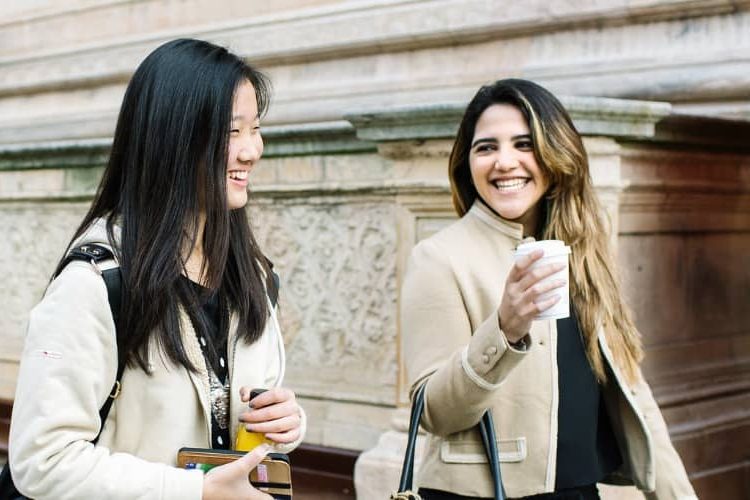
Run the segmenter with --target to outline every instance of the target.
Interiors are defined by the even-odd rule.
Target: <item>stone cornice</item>
[[[7,170],[16,170],[94,167],[106,165],[112,140],[108,138],[96,138],[87,140],[60,141],[40,143],[14,144],[0,146],[0,171]]]
[[[267,126],[262,130],[266,144],[264,155],[270,159],[274,157],[376,152],[378,143],[434,139],[450,139],[454,137],[466,103],[453,102],[363,110],[345,115],[346,120],[303,124]],[[672,105],[665,103],[604,98],[560,97],[581,134],[588,137],[605,136],[621,141],[644,141],[711,146],[728,150],[746,150],[749,146],[746,139],[750,134],[750,122],[744,121],[670,114]],[[0,145],[0,171],[39,169],[91,168],[105,166],[112,140],[102,137],[49,142],[36,142]]]
[[[138,2],[142,2],[145,0],[100,0],[99,2],[78,4],[74,1],[53,3],[43,8],[30,9],[20,14],[6,14],[0,22],[0,29],[10,26],[26,23],[31,23],[52,18],[58,18],[62,16],[68,16],[89,11],[106,9],[111,6]]]
[[[657,142],[692,145],[712,146],[739,151],[750,151],[750,120],[734,119],[688,115],[674,114],[657,123],[653,140]]]
[[[377,150],[374,144],[356,138],[354,128],[348,122],[340,121],[282,126],[270,126],[262,128],[265,142],[264,157],[300,156],[314,154],[329,154],[363,152],[373,152]],[[0,171],[9,170],[87,168],[102,167],[106,164],[111,146],[111,138],[92,138],[77,140],[0,145]]]
[[[369,142],[360,140],[356,136],[354,127],[345,120],[328,122],[287,125],[263,126],[263,136],[266,143],[264,151],[264,157],[295,156],[317,154],[335,154],[339,153],[372,152],[376,151],[376,146]]]
[[[355,126],[359,139],[376,142],[442,138],[450,138],[455,136],[461,117],[466,106],[464,102],[447,103],[417,106],[402,106],[384,110],[364,110],[344,115]],[[656,123],[671,113],[671,105],[667,103],[599,98],[577,97],[561,97],[560,99],[570,114],[580,133],[585,136],[606,136],[618,138],[644,138],[653,136]]]
[[[110,41],[65,46],[0,59],[0,96],[20,95],[65,87],[82,87],[125,81],[145,55],[157,45],[175,37],[193,36],[223,43],[260,66],[322,59],[346,57],[392,51],[410,50],[576,28],[615,26],[637,22],[658,21],[730,13],[750,8],[749,0],[674,0],[670,2],[647,0],[636,4],[623,0],[607,2],[575,3],[562,0],[532,2],[523,9],[499,9],[494,3],[481,0],[381,0],[362,2],[352,2],[259,16],[239,20],[138,35]]]
[[[375,142],[400,141],[405,140],[447,138],[455,136],[461,117],[466,106],[465,102],[453,102],[422,105],[398,106],[387,109],[365,109],[349,113],[344,116],[354,127],[358,138]]]

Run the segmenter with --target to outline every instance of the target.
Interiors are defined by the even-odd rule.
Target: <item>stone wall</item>
[[[195,36],[225,44],[269,72],[277,92],[267,123],[305,123],[334,120],[358,107],[466,100],[480,84],[504,76],[519,76],[536,80],[558,93],[658,100],[675,103],[677,109],[748,117],[748,51],[750,47],[750,0],[643,0],[527,1],[522,9],[498,8],[499,3],[480,0],[228,1],[219,10],[206,0],[74,0],[67,2],[6,2],[0,24],[0,143],[10,143],[110,136],[125,84],[136,66],[156,45],[178,36]]]

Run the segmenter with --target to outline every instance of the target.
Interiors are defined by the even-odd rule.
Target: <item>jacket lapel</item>
[[[179,311],[183,346],[190,361],[197,369],[197,373],[193,371],[187,371],[197,393],[206,421],[209,437],[211,434],[211,405],[209,400],[210,390],[210,385],[207,367],[205,361],[197,336],[191,321],[183,307],[180,307]]]
[[[239,388],[242,386],[237,383],[236,376],[235,354],[237,349],[238,337],[237,333],[238,327],[238,316],[233,310],[230,314],[227,351],[228,365],[228,376],[230,383],[229,406],[229,417],[230,437],[232,444],[234,442],[239,422],[238,418],[244,404],[240,399],[239,394]]]

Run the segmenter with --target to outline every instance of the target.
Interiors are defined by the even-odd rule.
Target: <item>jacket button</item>
[[[493,346],[491,346],[486,349],[485,354],[490,355],[495,355],[497,352],[497,347]]]
[[[485,364],[489,364],[490,360],[490,359],[489,355],[485,354],[486,355],[483,355],[482,359]]]
[[[539,345],[545,345],[545,341],[542,339],[540,340],[539,341]]]

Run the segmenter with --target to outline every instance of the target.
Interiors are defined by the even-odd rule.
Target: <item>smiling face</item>
[[[244,207],[247,202],[248,196],[247,191],[249,174],[259,160],[263,152],[263,141],[261,137],[259,115],[255,90],[252,84],[248,81],[243,81],[236,89],[233,101],[227,164],[227,196],[228,208],[232,210]]]
[[[469,155],[469,162],[472,181],[481,199],[498,214],[505,219],[523,224],[525,234],[534,234],[538,227],[539,216],[541,211],[540,201],[549,187],[549,182],[538,164],[534,155],[534,149],[528,125],[524,116],[515,106],[504,104],[493,104],[482,113],[477,121]]]

